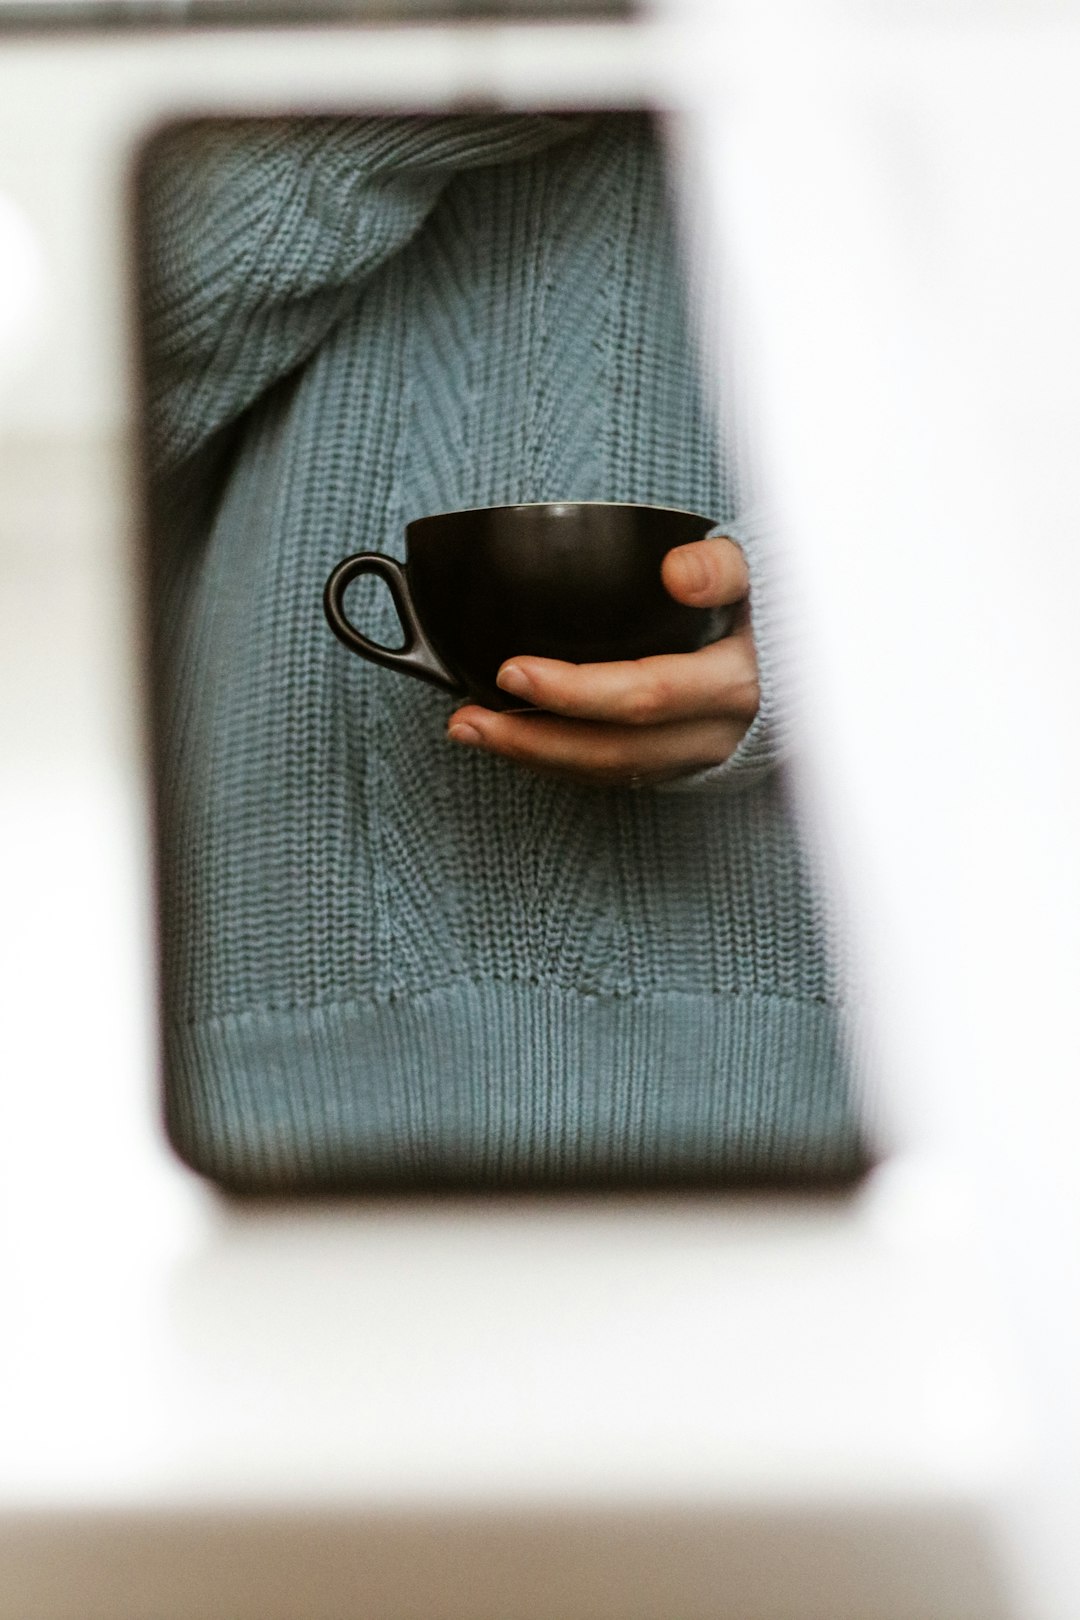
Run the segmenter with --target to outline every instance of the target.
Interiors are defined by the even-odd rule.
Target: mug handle
[[[345,559],[334,568],[326,583],[323,602],[326,617],[331,628],[346,647],[379,666],[413,675],[450,692],[461,694],[463,687],[441,662],[422,629],[409,592],[406,569],[394,558],[376,552],[363,552]],[[405,647],[396,650],[384,647],[368,638],[351,623],[344,610],[344,595],[349,585],[363,574],[372,574],[383,580],[389,589],[406,639]]]

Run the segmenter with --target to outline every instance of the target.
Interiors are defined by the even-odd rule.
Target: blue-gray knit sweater
[[[144,184],[145,283],[158,560],[155,615],[168,1123],[178,1150],[205,1173],[240,1186],[592,1183],[847,1175],[861,1160],[840,1036],[843,1019],[833,928],[807,873],[783,795],[772,622],[755,531],[697,379],[659,147],[644,117],[295,120],[189,131],[157,143]],[[327,631],[319,595],[332,564],[358,548],[401,554],[407,521],[446,509],[560,498],[607,498],[708,512],[748,550],[763,709],[733,760],[673,791],[601,789],[548,780],[444,740],[450,697],[350,656]],[[391,604],[375,591],[355,615],[391,646],[398,640]]]

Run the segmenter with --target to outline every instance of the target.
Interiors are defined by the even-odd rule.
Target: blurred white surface
[[[822,30],[811,12],[768,35],[766,6],[744,19],[733,104],[703,102],[700,135],[753,333],[753,370],[790,544],[788,571],[803,621],[807,798],[841,858],[833,866],[851,897],[892,1081],[891,1110],[905,1142],[932,1155],[973,1198],[970,1262],[999,1303],[1028,1403],[1032,1444],[1002,1542],[1020,1582],[1022,1613],[1072,1619],[1080,1601],[1080,1558],[1073,1526],[1080,1485],[1078,1253],[1080,1197],[1071,1148],[1078,1124],[1080,879],[1076,842],[1080,796],[1080,648],[1072,619],[1080,590],[1080,479],[1073,447],[1080,432],[1080,238],[1068,199],[1080,136],[1080,31],[1036,17],[879,36],[873,27]]]
[[[20,358],[32,345],[42,300],[45,275],[42,257],[33,228],[23,212],[8,197],[0,196],[0,390],[10,387],[13,378],[17,376]]]
[[[1072,1291],[1077,1213],[1069,1160],[1074,1064],[1076,673],[1067,606],[1076,599],[1077,273],[1069,212],[1079,30],[960,17],[939,31],[870,16],[810,36],[789,18],[779,51],[744,7],[675,27],[502,28],[6,41],[0,45],[0,184],[39,244],[49,297],[23,382],[0,396],[0,885],[0,1243],[6,1318],[0,1357],[0,1617],[4,1620],[392,1616],[658,1620],[993,1620],[1007,1612],[1075,1620],[1078,1593],[1063,1522],[1080,1452]],[[889,1046],[903,1156],[848,1200],[393,1204],[230,1210],[170,1161],[156,1124],[149,864],[130,504],[132,397],[125,175],[137,132],[179,111],[463,106],[678,104],[738,283],[808,628],[802,661],[818,770],[805,783],[853,900]]]

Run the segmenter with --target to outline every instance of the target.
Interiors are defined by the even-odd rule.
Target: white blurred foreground
[[[13,39],[0,42],[0,1156],[0,1620],[328,1620],[370,1614],[393,1620],[1076,1620],[1080,1571],[1069,1520],[1080,1492],[1075,1134],[1080,669],[1071,619],[1080,591],[1080,240],[1070,218],[1080,131],[1080,23],[774,25],[768,8],[685,14],[648,25]],[[883,1043],[888,1162],[848,1199],[396,1203],[229,1211],[171,1161],[157,1130],[148,837],[129,489],[135,449],[125,174],[140,133],[172,112],[457,107],[483,98],[507,105],[658,105],[676,111],[685,190],[707,264],[725,267],[790,544],[810,755],[804,798],[854,912]]]

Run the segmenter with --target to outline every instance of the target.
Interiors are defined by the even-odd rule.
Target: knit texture
[[[742,510],[737,466],[719,438],[697,377],[660,151],[648,119],[625,116],[251,122],[168,134],[149,155],[141,194],[155,543],[154,628],[168,1124],[180,1153],[204,1172],[235,1186],[518,1185],[848,1176],[865,1158],[851,1105],[838,930],[806,867],[781,782],[782,706],[770,677],[780,655],[758,519]],[[557,783],[444,740],[450,697],[350,656],[328,632],[319,598],[331,565],[358,548],[401,555],[410,519],[454,508],[551,499],[614,499],[706,512],[748,549],[763,709],[734,759],[662,793]],[[388,593],[363,581],[349,600],[352,617],[389,646],[401,643]]]

